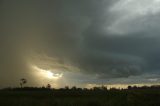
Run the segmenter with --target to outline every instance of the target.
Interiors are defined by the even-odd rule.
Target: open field
[[[24,90],[20,89],[16,90],[1,90],[0,93],[0,106],[160,106],[160,89],[158,88],[154,89],[148,88],[146,89],[138,89],[122,90],[118,90],[114,89],[110,90],[99,90],[101,89],[93,90],[67,90],[63,89],[59,90],[51,90],[47,89],[41,90],[36,89],[32,90]]]

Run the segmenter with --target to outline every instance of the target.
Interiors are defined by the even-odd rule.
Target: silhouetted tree
[[[77,90],[77,88],[78,87],[74,86],[70,89],[75,90]]]
[[[46,88],[50,89],[51,87],[50,83],[49,85],[48,83]]]
[[[45,89],[45,86],[42,86],[42,89]]]
[[[23,85],[27,83],[27,80],[25,78],[21,78],[23,79],[20,79],[20,83],[21,89],[23,86]]]
[[[107,87],[103,85],[101,87],[102,90],[107,90]]]
[[[100,91],[101,89],[101,87],[93,87],[93,90],[96,91]]]
[[[65,86],[65,90],[69,90],[69,86]]]
[[[131,88],[132,90],[132,86],[128,86],[129,91]]]

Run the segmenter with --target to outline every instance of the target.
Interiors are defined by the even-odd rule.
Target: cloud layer
[[[6,0],[8,1],[1,0],[1,12],[2,14],[0,22],[2,23],[0,26],[2,30],[0,33],[0,46],[1,50],[0,57],[0,85],[1,87],[10,85],[17,86],[18,78],[25,77],[31,80],[29,85],[37,85],[38,79],[34,74],[32,66],[36,66],[45,70],[55,70],[64,73],[64,80],[60,82],[62,86],[66,84],[79,84],[98,83],[102,81],[106,82],[111,81],[111,83],[118,83],[118,80],[125,83],[123,79],[125,79],[127,83],[139,83],[157,81],[159,80],[152,75],[155,73],[159,75],[159,66],[160,60],[159,55],[160,51],[159,34],[159,22],[160,0],[140,0],[142,1],[134,0],[86,0],[79,1],[71,0],[68,1],[64,0],[59,1],[57,0],[50,1],[50,0],[45,1],[41,0],[36,1],[32,0],[23,1],[15,0],[17,1]],[[145,75],[149,76],[151,73],[151,77],[144,81]],[[138,77],[140,81],[138,81],[131,77]]]

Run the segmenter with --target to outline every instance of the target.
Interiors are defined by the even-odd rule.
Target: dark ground
[[[0,90],[0,106],[160,106],[160,87],[144,87],[142,88],[131,88],[123,90],[119,90],[115,89],[108,90],[103,88],[96,88],[91,90],[85,89],[76,89],[78,88],[70,89],[61,89],[57,90],[53,89],[31,88],[25,88],[21,89],[21,88],[8,89]]]

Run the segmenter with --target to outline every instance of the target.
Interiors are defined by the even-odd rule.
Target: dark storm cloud
[[[120,22],[112,25],[118,18],[114,15],[110,13],[109,8],[118,1],[114,0],[81,0],[77,1],[73,0],[49,0],[45,1],[41,0],[36,1],[32,0],[23,1],[19,0],[11,1],[13,0],[1,0],[1,23],[0,44],[1,49],[0,62],[0,70],[1,86],[9,84],[10,80],[14,80],[15,83],[19,77],[28,77],[32,80],[36,80],[32,76],[29,64],[33,64],[45,69],[50,69],[55,68],[67,71],[73,71],[80,70],[80,72],[84,74],[95,75],[97,79],[118,78],[124,78],[132,76],[136,76],[153,71],[159,70],[159,65],[160,61],[159,56],[160,51],[159,46],[159,31],[154,28],[145,27],[142,32],[133,31],[136,26],[135,24],[132,30],[131,27],[126,27],[127,20],[124,24],[125,28],[120,28],[119,23],[123,25],[124,23]],[[118,31],[125,32],[124,35],[110,32],[107,28],[113,26],[110,28]],[[152,18],[152,25],[154,26],[154,21]],[[146,20],[150,20],[149,16]],[[156,23],[156,28],[159,27]]]

